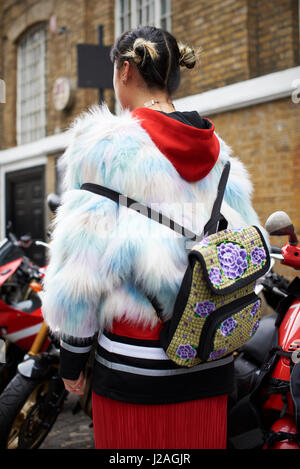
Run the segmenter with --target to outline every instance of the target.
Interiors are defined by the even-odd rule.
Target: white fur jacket
[[[170,318],[175,300],[187,265],[188,248],[184,237],[130,209],[123,207],[104,197],[79,189],[84,182],[101,184],[159,210],[193,232],[200,233],[209,219],[223,165],[227,160],[231,160],[231,170],[221,211],[229,223],[229,228],[252,224],[261,227],[257,216],[251,204],[252,186],[244,166],[232,153],[231,148],[216,134],[220,144],[220,152],[217,162],[207,176],[197,182],[188,182],[180,176],[170,161],[163,155],[139,122],[128,110],[117,116],[111,114],[106,106],[93,105],[74,120],[68,131],[71,135],[71,141],[61,158],[65,171],[62,201],[54,220],[48,267],[45,276],[42,297],[42,307],[44,318],[53,332],[80,338],[90,337],[103,328],[112,325],[113,320],[123,317],[134,323],[141,323],[146,327],[156,326],[158,320],[153,307],[143,292],[155,296],[163,308],[163,318]]]

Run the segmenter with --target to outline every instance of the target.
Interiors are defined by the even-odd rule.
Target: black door
[[[12,172],[6,174],[6,227],[10,220],[13,233],[18,237],[30,233],[33,239],[45,241],[44,203],[45,195],[45,173],[44,166],[38,166],[18,171]],[[26,255],[32,259],[36,263],[41,266],[45,264],[45,248],[41,246],[37,246],[33,245],[25,250]]]

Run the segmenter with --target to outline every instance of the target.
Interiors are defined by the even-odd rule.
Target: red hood
[[[220,146],[219,141],[214,132],[215,128],[214,124],[210,121],[212,125],[210,129],[200,129],[180,122],[166,115],[151,109],[145,108],[138,108],[132,111],[132,115],[138,118],[141,125],[150,136],[154,143],[159,149],[169,160],[184,179],[190,182],[198,181],[206,176],[211,170],[215,164],[219,155]]]

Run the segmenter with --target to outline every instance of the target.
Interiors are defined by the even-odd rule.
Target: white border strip
[[[149,369],[136,367],[118,363],[107,360],[102,357],[96,352],[95,358],[99,363],[108,368],[113,370],[136,374],[140,375],[151,376],[171,376],[192,373],[206,369],[210,369],[227,364],[233,361],[233,356],[232,354],[225,358],[214,361],[207,363],[196,365],[190,368],[166,369],[159,370],[155,369]]]
[[[209,115],[237,109],[291,96],[294,91],[298,88],[298,95],[300,92],[299,86],[300,80],[300,66],[258,77],[244,81],[198,94],[185,97],[174,101],[174,105],[178,111],[185,111],[196,110],[203,115]]]
[[[70,139],[70,135],[68,131],[66,131],[61,133],[52,135],[38,140],[33,142],[17,146],[0,151],[0,165],[10,164],[10,163],[27,159],[31,159],[43,155],[47,155],[53,153],[59,152],[64,150],[68,144]]]
[[[5,334],[5,338],[9,339],[12,342],[16,342],[22,339],[29,337],[38,333],[42,325],[42,321],[36,325],[26,328],[23,329],[17,332]]]
[[[106,350],[111,353],[115,353],[121,355],[137,358],[151,359],[158,360],[170,360],[162,348],[156,347],[149,347],[137,346],[114,341],[111,340],[102,334],[99,339],[99,344]]]

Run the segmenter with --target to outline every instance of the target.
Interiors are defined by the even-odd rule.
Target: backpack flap
[[[209,236],[205,238],[193,248],[189,255],[190,258],[194,256],[200,262],[203,272],[211,290],[216,294],[220,294],[225,295],[242,287],[257,279],[266,273],[270,267],[270,256],[264,239],[259,229],[254,226],[249,226],[239,229],[226,229]]]
[[[257,330],[260,318],[260,298],[254,293],[255,281],[267,272],[270,266],[270,256],[263,237],[256,227],[250,226],[237,230],[225,230],[208,236],[195,246],[189,255],[189,265],[176,300],[173,316],[161,333],[161,340],[167,355],[180,366],[194,366],[202,362],[216,360],[225,356],[240,348]]]

